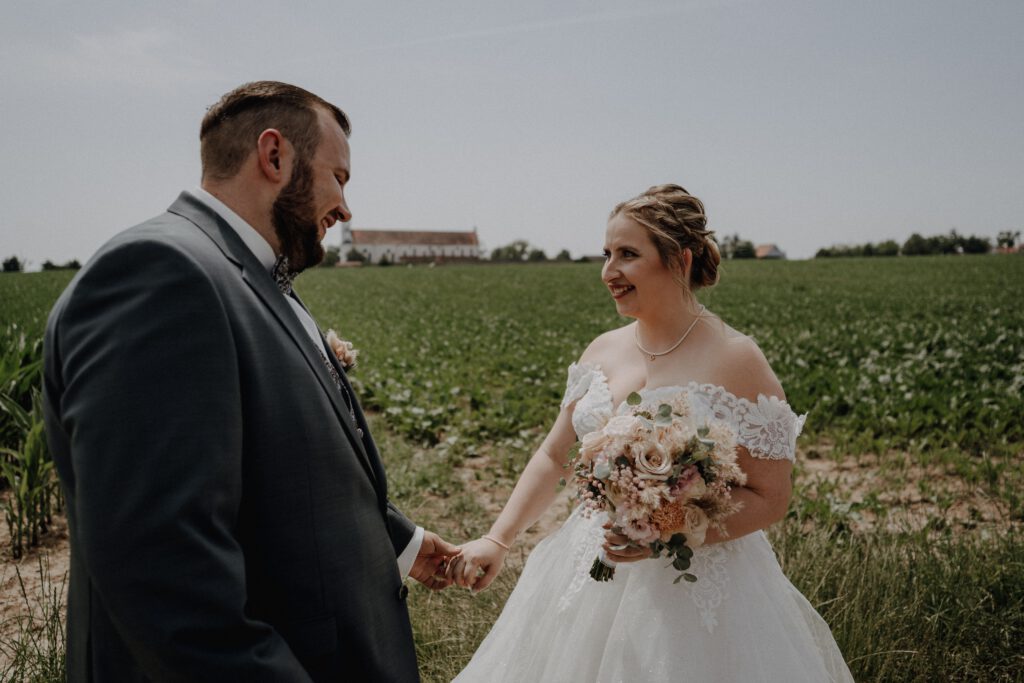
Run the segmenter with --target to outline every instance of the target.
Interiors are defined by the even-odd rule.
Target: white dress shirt
[[[276,259],[273,249],[263,236],[229,207],[201,187],[190,190],[190,194],[218,214],[235,232],[269,273],[272,272]],[[294,297],[281,295],[287,301],[312,342],[318,348],[323,346],[321,334],[314,320]],[[410,571],[424,539],[424,528],[417,526],[413,537],[397,559],[400,575],[405,578]]]

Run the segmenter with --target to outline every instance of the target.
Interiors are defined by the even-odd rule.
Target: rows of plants
[[[827,435],[847,450],[861,452],[906,449],[920,452],[951,449],[973,453],[1014,454],[1024,440],[1024,311],[1020,304],[1024,280],[1024,258],[985,256],[883,261],[727,262],[720,285],[700,298],[728,323],[757,340],[781,380],[795,409],[809,414],[806,431],[812,438]],[[627,322],[617,316],[594,265],[569,264],[532,268],[516,267],[318,271],[302,276],[298,288],[318,318],[364,349],[362,366],[354,373],[365,402],[386,414],[389,425],[411,439],[431,443],[452,439],[463,442],[514,441],[525,431],[545,428],[554,418],[565,381],[565,369],[598,333]]]

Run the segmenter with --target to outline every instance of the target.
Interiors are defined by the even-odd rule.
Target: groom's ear
[[[287,153],[287,143],[279,131],[275,129],[266,129],[260,135],[257,142],[257,164],[262,174],[271,182],[275,184],[284,184],[287,180],[284,168],[283,158]]]

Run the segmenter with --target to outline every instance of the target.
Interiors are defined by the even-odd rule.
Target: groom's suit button
[[[398,591],[398,596],[399,600],[405,600],[408,594],[409,590],[407,585],[402,584]]]

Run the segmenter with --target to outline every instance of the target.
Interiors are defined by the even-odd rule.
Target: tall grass
[[[862,535],[836,533],[834,529],[820,528],[808,533],[803,525],[790,520],[772,531],[773,544],[790,581],[815,605],[831,628],[857,681],[929,682],[934,681],[1024,681],[1024,538],[1015,530],[987,536],[927,532],[878,532]]]
[[[39,556],[38,561],[40,584],[34,589],[28,588],[18,565],[13,565],[24,608],[13,611],[15,615],[0,624],[0,680],[12,683],[56,683],[66,679],[65,666],[66,634],[64,618],[67,575],[52,577],[46,556]]]

